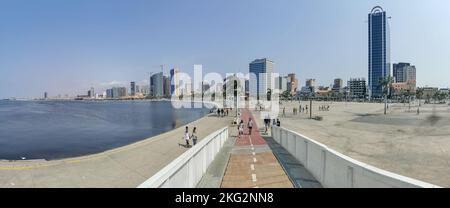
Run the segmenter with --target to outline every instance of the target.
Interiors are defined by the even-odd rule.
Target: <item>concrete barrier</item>
[[[287,129],[274,126],[272,129],[272,137],[291,154],[299,160],[324,187],[333,188],[440,188],[438,186],[414,179],[403,176],[377,168],[351,158],[333,150],[328,147],[305,136]]]
[[[209,166],[228,138],[228,126],[211,134],[199,142],[198,144],[187,151],[173,161],[142,184],[137,187],[139,188],[193,188],[199,182]]]

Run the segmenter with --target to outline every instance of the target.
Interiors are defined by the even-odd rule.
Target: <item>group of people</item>
[[[244,136],[244,122],[245,121],[241,120],[238,126],[238,131],[239,133],[238,138],[240,138],[243,134]],[[250,117],[247,123],[248,133],[248,135],[252,135],[253,123],[253,121]]]
[[[327,105],[321,105],[323,106],[319,106],[319,111],[329,111],[330,107],[329,105],[325,106]]]
[[[298,115],[298,113],[306,113],[310,112],[308,110],[308,105],[306,105],[306,106],[302,108],[301,104],[298,109],[295,106],[293,109],[293,115]],[[286,117],[286,107],[283,107],[282,114],[283,117]]]
[[[194,127],[191,134],[189,134],[189,128],[190,127],[186,126],[185,131],[183,137],[184,141],[185,139],[186,144],[186,148],[188,148],[193,147],[190,145],[190,141],[191,139],[194,147],[197,143],[197,129],[198,128]]]
[[[229,108],[218,108],[217,111],[217,116],[220,117],[228,116],[229,112],[231,109]]]
[[[270,119],[270,116],[268,115],[267,114],[264,120],[265,128],[265,132],[267,135],[268,129],[269,129],[271,124],[271,120],[272,120],[272,124],[273,126],[277,126],[280,127],[281,125],[281,123],[279,119]]]

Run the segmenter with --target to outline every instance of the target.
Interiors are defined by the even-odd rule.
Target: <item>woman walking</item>
[[[183,138],[185,140],[186,144],[186,148],[189,148],[190,146],[189,142],[190,136],[189,135],[188,126],[186,126],[185,132]]]
[[[244,122],[245,121],[241,120],[238,126],[238,130],[239,134],[238,138],[240,138],[242,134],[243,136],[244,132]]]

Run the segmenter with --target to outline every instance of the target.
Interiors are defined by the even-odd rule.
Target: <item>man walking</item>
[[[252,135],[253,122],[251,118],[250,117],[248,123],[249,135]]]
[[[194,147],[197,143],[197,136],[196,129],[198,128],[194,127],[190,138],[192,138],[193,144]]]

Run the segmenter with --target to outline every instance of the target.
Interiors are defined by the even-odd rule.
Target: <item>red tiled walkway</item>
[[[242,109],[240,118],[244,121],[244,136],[236,140],[236,145],[241,146],[247,146],[252,144],[255,145],[265,145],[266,143],[264,139],[261,136],[259,132],[258,127],[254,118],[251,112],[247,109]],[[253,127],[251,136],[247,135],[249,134],[248,127],[247,125],[250,118],[253,120]]]
[[[265,141],[261,136],[253,116],[248,109],[241,109],[241,118],[244,122],[246,131],[244,131],[245,135],[237,139],[229,160],[221,185],[221,187],[226,188],[290,188],[294,186],[268,146]],[[248,135],[247,124],[250,117],[254,122],[252,135]]]

